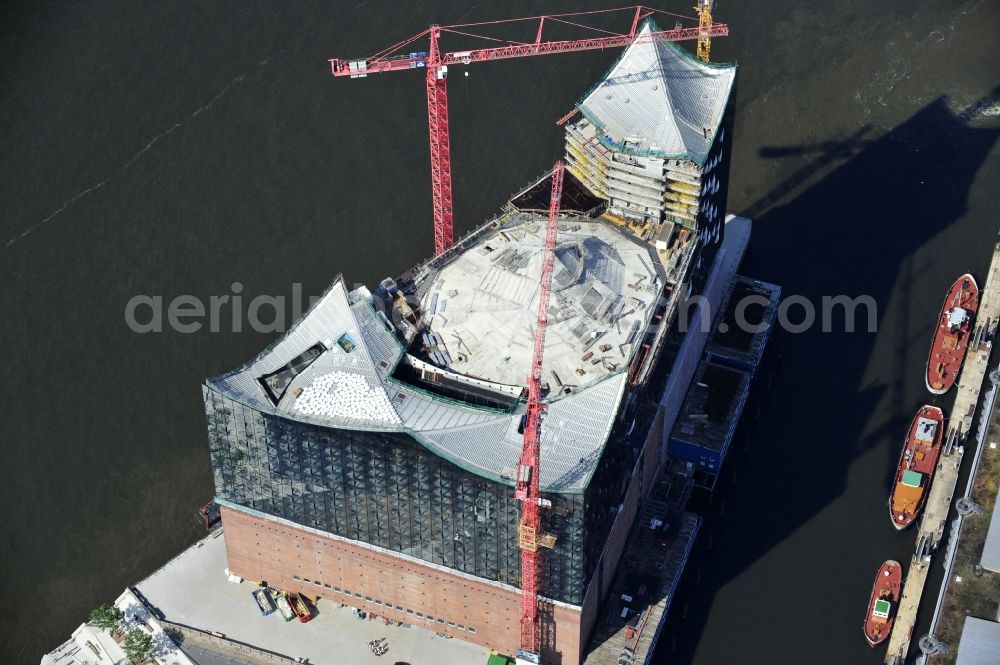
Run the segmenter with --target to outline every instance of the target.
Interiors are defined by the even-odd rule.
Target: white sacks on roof
[[[385,390],[381,388],[372,388],[364,376],[342,371],[337,371],[332,373],[316,377],[310,385],[304,389],[295,402],[294,409],[303,415],[333,418],[344,418],[400,424],[401,420],[391,405]]]

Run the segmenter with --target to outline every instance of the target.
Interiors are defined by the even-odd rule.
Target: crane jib
[[[633,43],[694,40],[729,35],[728,24],[714,23],[706,27],[694,27],[652,32],[636,36],[625,34],[598,38],[517,44],[499,47],[445,53],[441,55],[441,65],[446,66],[541,55],[623,47]],[[412,52],[407,54],[376,58],[352,60],[330,59],[333,76],[349,76],[361,79],[369,74],[428,67],[429,57],[426,52]]]

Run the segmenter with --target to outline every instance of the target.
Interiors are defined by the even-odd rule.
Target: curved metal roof
[[[717,133],[734,83],[737,67],[735,63],[720,64],[702,62],[673,42],[633,42],[606,75],[577,105],[581,112],[603,132],[602,140],[612,149],[664,158],[685,158],[703,165]],[[659,30],[655,23],[646,21],[639,35]]]
[[[291,420],[329,428],[408,433],[428,449],[472,472],[510,484],[521,450],[521,435],[517,433],[522,410],[510,413],[471,406],[431,394],[395,380],[389,376],[405,352],[393,333],[375,312],[366,289],[349,293],[339,278],[290,331],[241,369],[205,381],[207,388],[257,410]],[[551,403],[542,430],[542,489],[557,492],[580,492],[587,486],[610,433],[626,383],[627,374],[621,370],[580,391]],[[318,342],[324,350],[290,381],[276,405],[272,402],[258,379],[277,371]],[[347,351],[337,341],[346,334],[355,345]]]

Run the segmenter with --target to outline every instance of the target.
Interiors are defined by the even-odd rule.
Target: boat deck
[[[929,485],[933,480],[938,462],[943,436],[943,415],[939,408],[925,406],[920,409],[909,430],[901,464],[902,468],[898,473],[890,501],[892,517],[898,529],[910,524],[919,512]],[[929,427],[932,423],[934,427],[933,433],[929,439],[919,433],[922,427]],[[907,482],[907,476],[911,472],[919,474],[913,482]],[[905,522],[900,519],[901,515],[907,516]]]
[[[902,568],[898,562],[892,561],[887,561],[880,568],[873,586],[873,591],[869,602],[868,613],[865,624],[865,634],[870,644],[876,645],[888,638],[894,619],[891,615],[891,605],[899,603],[902,584]]]
[[[957,320],[951,318],[952,308],[960,308],[975,315],[978,306],[979,292],[969,275],[963,275],[951,287],[939,320],[928,361],[927,370],[927,387],[937,394],[943,394],[952,386],[961,367],[970,335],[968,319],[960,323],[964,315]],[[954,326],[961,326],[959,330],[954,330]]]

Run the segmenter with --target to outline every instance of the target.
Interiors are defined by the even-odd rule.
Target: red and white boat
[[[896,529],[901,530],[909,526],[921,511],[926,500],[929,488],[936,470],[943,439],[944,415],[940,408],[924,404],[916,414],[909,429],[899,461],[889,503],[890,517]]]
[[[975,280],[971,274],[963,274],[950,288],[943,304],[926,366],[926,386],[931,393],[938,395],[946,393],[953,385],[959,373],[973,328],[975,315],[979,305],[979,290]]]
[[[868,607],[864,628],[865,637],[869,644],[873,648],[887,639],[891,631],[901,594],[902,582],[902,567],[898,562],[890,560],[883,563],[874,584]]]

